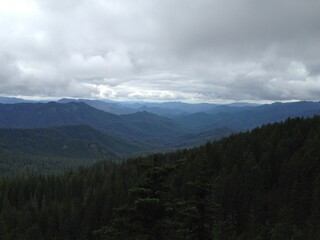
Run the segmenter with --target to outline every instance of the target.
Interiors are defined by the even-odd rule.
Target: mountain
[[[232,113],[227,116],[223,123],[213,123],[216,124],[221,125],[223,124],[231,127],[237,129],[251,129],[255,127],[260,126],[264,124],[278,122],[282,121],[288,118],[301,117],[310,117],[320,114],[320,102],[314,102],[300,101],[302,102],[284,103],[276,103],[263,105],[247,110],[236,113]]]
[[[159,147],[168,144],[181,135],[192,132],[176,123],[172,120],[146,112],[120,116],[99,110],[81,102],[74,102],[62,104],[54,102],[50,102],[46,104],[40,103],[31,104],[27,103],[15,104],[0,104],[0,128],[43,128],[56,126],[73,125],[88,125],[100,131],[129,140],[139,142],[144,142],[144,144],[153,144]]]
[[[173,102],[159,102],[161,103],[153,102],[136,102],[132,103],[120,103],[127,107],[137,109],[141,108],[145,108],[145,110],[149,108],[152,109],[166,109],[167,111],[172,110],[179,112],[193,113],[207,111],[217,106],[218,106],[218,104],[204,103],[193,103]]]
[[[68,126],[39,129],[0,129],[0,174],[7,174],[11,172],[52,172],[76,167],[82,165],[86,165],[90,164],[94,161],[105,159],[118,159],[127,156],[147,151],[145,147],[125,140],[102,133],[88,126],[82,125],[77,126]]]
[[[184,148],[188,148],[198,146],[206,143],[211,141],[218,140],[231,135],[238,132],[236,130],[226,127],[223,127],[219,128],[215,128],[211,130],[202,132],[192,133],[183,135],[182,137],[173,143],[173,146],[178,149]]]
[[[102,133],[86,125],[77,125],[73,126],[66,126],[38,129],[0,129],[0,148],[12,151],[17,151],[28,154],[43,156],[55,156],[79,158],[97,158],[101,159],[110,157],[113,158],[120,157],[132,153],[141,151],[142,148],[138,145],[134,144],[122,139]]]
[[[204,131],[216,128],[226,127],[240,131],[251,129],[264,124],[282,121],[289,117],[309,117],[320,114],[320,102],[313,102],[301,101],[303,102],[283,103],[276,103],[257,106],[234,107],[230,106],[220,106],[207,112],[191,114],[174,118],[178,123],[186,127],[199,131]]]
[[[186,128],[182,127],[174,121],[170,119],[163,117],[145,111],[143,112],[138,112],[133,114],[125,115],[121,115],[120,117],[127,122],[129,122],[134,126],[139,129],[143,129],[144,133],[143,138],[149,142],[171,146],[178,138],[182,137],[187,134],[192,132]],[[133,138],[136,136],[132,136]]]
[[[246,133],[236,134],[218,141],[212,142],[196,148],[163,154],[154,154],[142,157],[133,158],[117,163],[109,161],[100,162],[88,167],[83,167],[76,171],[57,176],[34,175],[0,178],[0,238],[5,240],[26,239],[155,239],[175,240],[180,239],[218,239],[241,240],[253,239],[266,240],[298,239],[309,240],[320,239],[320,149],[320,116],[309,119],[290,119],[282,123],[269,124]]]
[[[252,110],[261,105],[233,105],[229,104],[231,105],[221,105],[217,106],[210,110],[205,112],[206,113],[212,114],[221,113],[235,113],[244,111],[248,110]]]
[[[0,103],[7,104],[23,103],[26,102],[31,102],[33,101],[29,101],[24,99],[12,97],[0,97]]]
[[[138,111],[142,111],[151,113],[162,116],[169,117],[174,117],[178,115],[187,114],[187,113],[180,109],[173,108],[175,109],[160,107],[149,107],[144,105],[137,109],[135,110]]]
[[[57,103],[62,103],[81,102],[100,110],[118,115],[122,115],[135,113],[140,112],[147,112],[155,114],[162,116],[176,116],[174,115],[185,113],[183,110],[176,108],[169,108],[165,107],[160,104],[152,104],[150,103],[151,106],[146,106],[150,104],[146,103],[127,104],[124,102],[108,102],[100,100],[77,99],[72,99],[64,98],[59,100],[58,99]]]
[[[147,112],[156,114],[162,116],[174,116],[179,114],[200,112],[209,110],[219,105],[214,104],[209,104],[205,103],[193,104],[177,102],[166,102],[162,103],[148,102],[118,102],[98,100],[80,99],[72,99],[64,98],[57,101],[59,103],[82,102],[87,104],[97,109],[101,110],[118,115],[129,114],[133,113],[146,111]]]
[[[57,101],[57,103],[62,103],[81,102],[85,103],[88,105],[100,110],[118,115],[124,114],[128,114],[137,112],[136,110],[123,106],[119,103],[113,102],[109,102],[98,100],[78,99],[69,99],[65,98]]]
[[[62,103],[81,102],[100,110],[118,115],[128,114],[145,111],[148,112],[163,116],[173,117],[177,115],[190,114],[198,112],[219,111],[215,109],[231,107],[235,109],[239,107],[249,107],[258,106],[258,104],[239,102],[229,104],[225,104],[195,103],[169,102],[164,102],[160,103],[154,102],[125,102],[105,100],[78,99],[68,98],[63,98],[56,101],[58,103]],[[0,97],[0,103],[6,104],[25,103],[46,103],[50,101],[42,100],[34,101],[30,100],[26,100],[21,98]]]
[[[98,126],[104,125],[106,119],[112,122],[117,122],[118,116],[101,111],[91,107],[83,103],[79,103],[59,104],[54,102],[50,102],[46,104],[40,103],[25,103],[6,105],[8,104],[0,104],[0,127],[5,128],[41,128],[64,125],[74,125],[85,124],[93,121]]]
[[[169,118],[161,116],[145,111],[122,115],[118,115],[99,110],[82,102],[74,102],[62,103],[50,102],[48,103],[30,103],[8,104],[0,104],[0,128],[44,128],[57,126],[76,125],[88,125],[104,133],[142,145],[151,150],[171,150],[180,146],[186,147],[197,145],[205,140],[212,140],[226,136],[233,132],[244,131],[264,124],[282,121],[289,117],[295,117],[300,116],[308,117],[320,114],[320,102],[312,102],[278,103],[256,106],[216,106],[209,111],[190,114],[182,114]],[[181,103],[165,103],[171,106],[181,105]]]
[[[262,105],[257,103],[240,102],[234,102],[232,103],[226,104],[226,106],[241,107],[257,106]]]

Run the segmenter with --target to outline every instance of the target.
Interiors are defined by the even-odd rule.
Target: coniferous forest
[[[210,142],[200,147],[163,154],[156,154],[128,159],[122,162],[105,161],[59,175],[19,175],[0,178],[0,239],[6,240],[35,239],[56,240],[115,239],[158,240],[166,239],[231,240],[300,240],[309,240],[320,239],[320,116],[308,119],[296,118],[280,123],[265,125],[249,132],[236,134],[218,141]]]
[[[320,0],[273,0],[269,1],[249,0],[150,0],[61,0],[0,0],[0,240],[320,240]]]

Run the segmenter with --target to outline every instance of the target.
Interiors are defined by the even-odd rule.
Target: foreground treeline
[[[245,240],[249,239],[260,240],[309,240],[320,239],[320,117],[309,119],[290,119],[283,123],[264,126],[249,133],[243,133],[193,149],[164,154],[157,154],[141,158],[130,159],[122,163],[102,162],[88,168],[83,168],[76,172],[71,172],[61,176],[38,176],[3,178],[0,182],[0,239],[49,239],[130,239],[143,240],[182,239]]]

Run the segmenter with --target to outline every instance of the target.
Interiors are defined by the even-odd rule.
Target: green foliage
[[[50,173],[61,172],[84,165],[89,165],[96,161],[104,159],[119,159],[129,155],[133,155],[146,150],[141,146],[126,140],[104,134],[86,125],[78,125],[76,126],[68,126],[43,129],[0,129],[0,175],[10,175],[20,173],[28,174],[37,173]]]
[[[4,178],[0,179],[0,236],[7,240],[32,238],[41,239],[84,239],[88,240],[101,239],[169,240],[173,239],[228,240],[276,240],[281,239],[300,240],[312,240],[320,238],[320,174],[320,117],[309,119],[290,119],[283,123],[263,126],[248,133],[239,134],[189,150],[180,150],[176,152],[129,159],[121,163],[103,162],[58,176],[47,176],[39,175]]]

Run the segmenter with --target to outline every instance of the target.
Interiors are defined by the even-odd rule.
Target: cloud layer
[[[307,100],[318,100],[320,95],[320,14],[320,1],[278,0],[263,1],[251,0],[157,0],[153,1],[145,0],[93,0],[47,1],[33,0],[0,0],[0,95],[57,97],[107,98],[117,100],[151,100],[214,101],[237,100],[266,101],[302,99]]]

